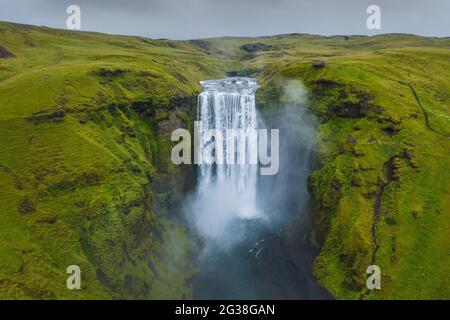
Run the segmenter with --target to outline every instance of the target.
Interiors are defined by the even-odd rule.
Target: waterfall
[[[252,218],[258,215],[256,203],[257,163],[250,160],[256,159],[257,149],[256,135],[257,125],[257,117],[255,105],[255,93],[258,87],[256,80],[250,78],[234,77],[225,79],[204,81],[200,82],[204,89],[198,99],[198,120],[200,124],[200,132],[201,140],[198,152],[203,160],[199,165],[199,185],[198,192],[200,197],[208,198],[207,204],[210,208],[203,208],[213,224],[217,221],[222,222],[225,216],[227,223],[232,217],[243,218]],[[213,201],[216,194],[219,201]],[[219,213],[223,217],[218,217]]]
[[[202,82],[205,91],[200,94],[198,102],[198,119],[196,133],[196,155],[198,160],[200,154],[203,161],[196,161],[199,165],[198,188],[188,197],[185,213],[202,240],[196,263],[200,272],[193,279],[194,299],[315,299],[328,297],[314,281],[310,268],[313,263],[312,248],[307,240],[311,225],[308,214],[309,198],[307,191],[307,180],[310,169],[310,155],[315,139],[315,125],[306,112],[307,92],[299,81],[288,81],[283,84],[282,97],[277,112],[263,122],[258,118],[255,108],[255,93],[257,85],[255,80],[244,78],[231,78]],[[246,164],[212,164],[212,159],[219,161],[238,156],[225,142],[216,147],[214,134],[231,129],[249,131],[256,128],[257,123],[260,130],[268,127],[282,129],[283,138],[276,148],[272,142],[266,148],[274,156],[278,151],[271,152],[279,147],[281,170],[272,176],[256,172],[265,166],[263,152],[265,148],[258,145],[259,168]],[[251,146],[250,141],[237,140],[237,144],[248,145],[244,158],[250,158],[256,149]],[[259,143],[265,139],[261,130],[258,135]],[[299,262],[293,267],[292,258]],[[211,146],[215,147],[215,152],[211,152]]]

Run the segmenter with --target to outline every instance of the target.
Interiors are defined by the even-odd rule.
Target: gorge
[[[250,135],[235,136],[226,135],[228,129],[241,130],[248,133],[266,125],[266,120],[259,116],[256,109],[255,93],[258,87],[255,79],[245,78],[228,78],[219,80],[201,81],[204,91],[199,95],[198,117],[202,124],[202,145],[199,151],[203,157],[214,157],[199,166],[199,178],[196,194],[190,199],[185,213],[201,236],[203,245],[197,258],[198,272],[194,279],[194,298],[208,299],[316,299],[330,297],[312,278],[313,247],[307,241],[311,227],[306,181],[310,168],[310,155],[314,134],[314,125],[305,112],[305,91],[300,83],[290,82],[286,87],[289,102],[281,108],[282,117],[267,119],[274,128],[280,128],[281,146],[269,146],[273,153],[278,151],[282,166],[277,174],[272,176],[258,175],[258,165],[249,163],[252,157],[256,157],[259,142]],[[212,129],[231,140],[214,139],[207,129]],[[286,228],[288,224],[296,225],[295,236]],[[295,246],[297,253],[292,257],[287,246]],[[243,161],[236,163],[233,159],[241,157]],[[236,148],[229,148],[236,143]]]
[[[248,38],[219,38],[182,41],[67,31],[0,21],[0,55],[0,135],[0,267],[0,299],[139,299],[246,298],[435,299],[450,298],[449,174],[450,39],[398,34],[371,36],[324,36],[293,34]],[[178,166],[171,161],[171,133],[179,127],[192,133],[196,119],[210,126],[279,129],[279,171],[273,175],[261,175],[252,167],[217,167],[204,164],[199,173],[194,166]],[[381,290],[366,290],[367,266],[377,264],[382,272]],[[67,266],[79,265],[82,276],[80,291],[66,289]],[[246,78],[240,85],[221,80],[226,77]],[[231,108],[244,109],[245,118],[229,112]],[[223,157],[235,154],[226,147],[217,153]],[[207,152],[211,136],[206,137],[203,151]]]

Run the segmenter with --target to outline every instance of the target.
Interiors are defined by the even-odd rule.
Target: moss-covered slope
[[[402,35],[369,38],[325,39],[318,44],[335,43],[328,55],[318,46],[319,53],[296,59],[287,51],[288,60],[280,64],[270,62],[260,74],[264,85],[259,99],[268,113],[277,108],[272,102],[282,91],[282,79],[300,79],[309,88],[312,112],[320,121],[317,149],[317,170],[310,176],[310,188],[314,202],[313,218],[316,229],[316,237],[323,246],[315,264],[314,272],[319,281],[337,298],[404,299],[448,299],[450,295],[450,238],[447,231],[450,226],[450,172],[450,41],[446,39],[428,39]],[[373,264],[380,266],[382,273],[382,290],[366,291],[367,267]],[[253,59],[254,64],[269,60],[271,52],[263,52]],[[292,46],[291,50],[301,57],[311,50]]]
[[[0,23],[0,288],[0,298],[178,298],[191,296],[187,282],[194,272],[189,257],[192,251],[192,243],[173,212],[184,191],[188,173],[171,165],[169,134],[174,128],[191,124],[199,80],[229,75],[253,75],[263,84],[257,99],[264,114],[275,112],[284,79],[300,79],[309,89],[312,111],[320,122],[317,146],[317,169],[310,177],[310,189],[313,196],[316,238],[322,246],[314,271],[319,281],[337,298],[449,298],[450,240],[446,231],[450,226],[449,144],[450,128],[450,40],[405,35],[329,37],[296,34],[261,38],[224,38],[181,42],[65,31],[4,23]],[[382,272],[382,290],[365,292],[366,267],[371,264],[380,265]],[[66,267],[73,264],[81,266],[83,291],[71,291],[66,288]]]
[[[175,298],[188,297],[192,294],[186,283],[194,271],[190,262],[191,244],[183,227],[173,222],[171,211],[182,195],[186,175],[170,162],[170,133],[175,128],[190,125],[196,93],[199,89],[198,80],[220,76],[227,62],[214,60],[187,43],[64,31],[0,23],[0,47],[11,54],[0,58],[0,298]],[[82,273],[82,291],[71,291],[66,288],[66,268],[70,265],[80,265]]]

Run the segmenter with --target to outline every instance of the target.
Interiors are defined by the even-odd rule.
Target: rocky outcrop
[[[255,53],[259,51],[264,51],[269,50],[273,48],[273,46],[258,42],[256,43],[250,43],[240,46],[240,49],[250,54],[251,54]]]
[[[4,59],[13,58],[16,56],[13,54],[5,48],[1,46],[0,47],[0,59]]]

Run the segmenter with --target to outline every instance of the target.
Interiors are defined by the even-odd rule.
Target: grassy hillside
[[[170,163],[169,133],[176,127],[189,125],[199,80],[221,76],[228,62],[213,59],[186,43],[63,31],[0,23],[0,46],[8,55],[0,59],[0,185],[0,298],[180,298],[191,294],[186,282],[194,272],[189,257],[191,244],[183,228],[169,219],[171,207],[183,193],[184,175]],[[83,291],[69,291],[66,287],[66,268],[74,263],[82,269]]]
[[[276,110],[285,79],[300,79],[309,89],[312,112],[320,121],[317,145],[318,170],[311,175],[310,188],[314,201],[313,217],[317,232],[316,237],[323,246],[315,264],[314,272],[319,281],[337,298],[370,298],[435,299],[450,298],[450,238],[446,231],[450,226],[450,185],[449,181],[450,151],[450,40],[424,38],[406,35],[391,35],[372,37],[338,37],[322,38],[304,35],[291,35],[243,42],[268,44],[265,49],[255,52],[249,62],[253,68],[260,68],[259,77],[263,85],[258,100],[267,114]],[[372,264],[380,265],[382,272],[382,290],[369,292],[365,290],[366,268]]]
[[[57,30],[4,23],[0,23],[0,183],[0,298],[179,298],[192,296],[187,282],[195,271],[190,262],[192,244],[185,230],[172,212],[190,180],[187,173],[171,165],[169,135],[173,128],[191,125],[200,80],[232,75],[249,75],[257,77],[262,86],[257,98],[264,115],[277,110],[285,79],[300,79],[309,90],[312,112],[320,121],[317,149],[317,169],[310,177],[310,187],[314,202],[315,237],[323,247],[315,265],[315,276],[336,298],[450,298],[450,239],[446,232],[450,225],[450,189],[448,168],[450,163],[450,40],[403,35],[334,37],[291,35],[257,38],[223,38],[180,42]],[[369,264],[378,264],[382,271],[382,290],[367,293],[365,289],[366,269]],[[81,266],[83,291],[66,290],[66,267],[73,264]]]

